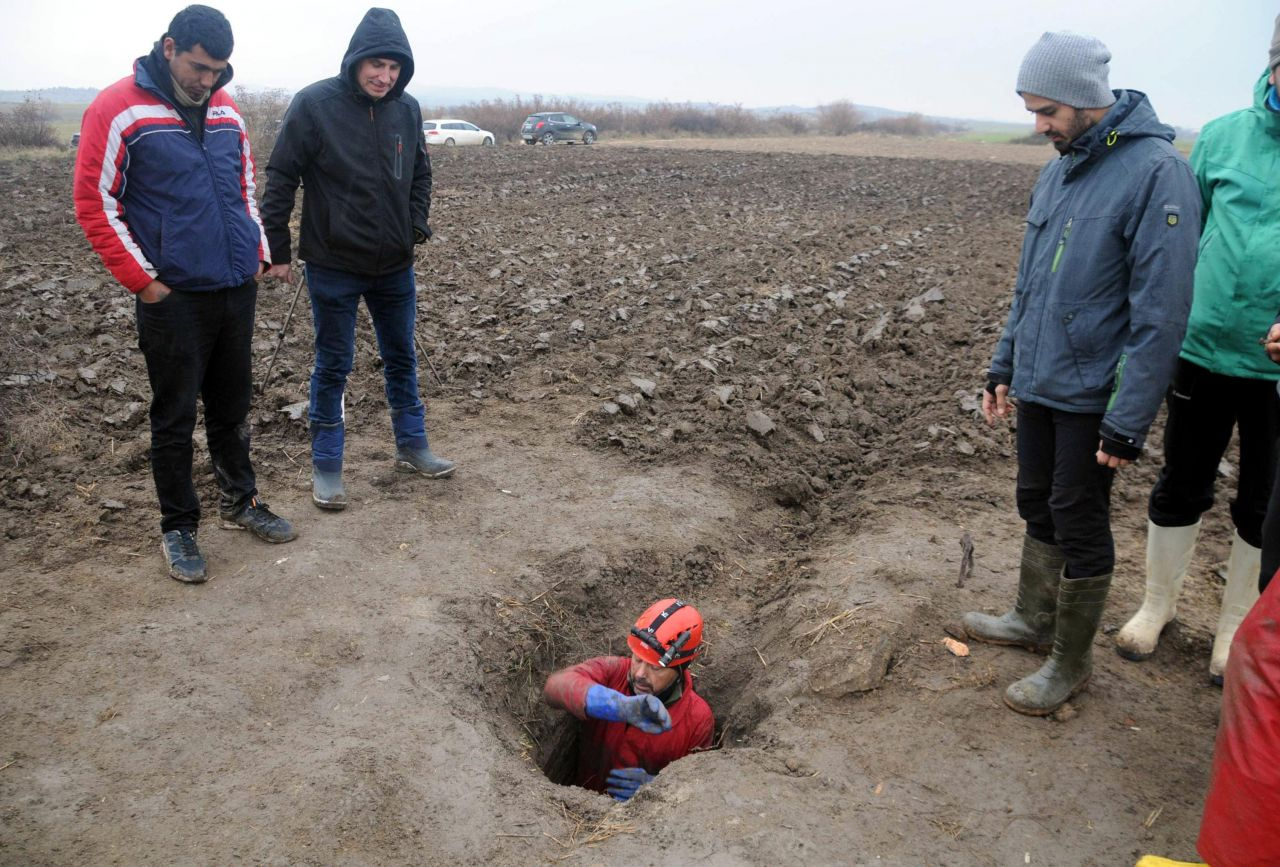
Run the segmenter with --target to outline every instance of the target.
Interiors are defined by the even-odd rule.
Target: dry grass
[[[599,818],[591,818],[571,809],[565,803],[557,801],[565,821],[572,826],[565,840],[544,831],[544,835],[566,851],[555,861],[563,860],[571,857],[576,849],[595,845],[603,842],[618,834],[636,833],[637,828],[632,824],[618,820],[607,815]]]
[[[35,161],[68,153],[68,149],[60,145],[45,147],[28,147],[6,146],[0,147],[0,162],[23,161]]]
[[[859,608],[869,604],[869,601],[853,603],[852,607],[841,610],[834,614],[827,615],[833,609],[830,605],[813,613],[817,616],[823,616],[823,620],[817,625],[794,637],[793,643],[797,645],[803,644],[808,647],[814,646],[832,632],[843,635],[847,627],[854,625],[853,619]]]
[[[65,454],[79,447],[81,439],[66,422],[63,408],[51,402],[43,403],[32,397],[24,396],[14,400],[5,401],[0,413],[3,417],[2,438],[5,457],[15,468],[30,463],[42,457]]]

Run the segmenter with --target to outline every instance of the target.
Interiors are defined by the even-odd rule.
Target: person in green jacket
[[[1209,666],[1210,680],[1220,685],[1233,635],[1257,597],[1263,524],[1275,469],[1274,445],[1280,429],[1280,409],[1275,390],[1280,370],[1259,347],[1280,307],[1280,209],[1275,202],[1280,181],[1280,103],[1275,86],[1280,59],[1280,20],[1277,16],[1267,71],[1256,81],[1253,106],[1210,121],[1203,130],[1189,158],[1203,197],[1203,224],[1191,312],[1174,379],[1166,395],[1168,417],[1164,440],[1164,465],[1149,498],[1146,590],[1142,606],[1116,636],[1117,652],[1126,659],[1141,661],[1153,655],[1163,628],[1175,618],[1177,599],[1194,551],[1203,515],[1213,504],[1215,479],[1234,429],[1238,431],[1240,459],[1231,514],[1235,526],[1221,608]]]

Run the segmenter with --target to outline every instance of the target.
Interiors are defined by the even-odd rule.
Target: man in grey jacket
[[[1091,674],[1091,649],[1111,581],[1115,558],[1109,516],[1113,472],[1137,458],[1175,366],[1188,317],[1200,222],[1200,195],[1187,161],[1172,147],[1173,129],[1159,121],[1144,93],[1108,88],[1109,50],[1098,39],[1067,33],[1047,33],[1026,54],[1018,74],[1017,91],[1060,156],[1044,168],[1032,193],[1012,309],[988,372],[982,410],[989,424],[1008,416],[1017,397],[1018,507],[1025,524],[1018,594],[1013,609],[999,617],[972,612],[964,616],[965,629],[976,640],[1052,651],[1042,668],[1006,689],[1005,704],[1022,714],[1048,715],[1085,687]]]

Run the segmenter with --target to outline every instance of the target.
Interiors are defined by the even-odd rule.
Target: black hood
[[[165,58],[163,46],[164,37],[156,41],[150,54],[138,60],[145,65],[153,84],[165,94],[173,102],[173,89],[172,74],[169,67],[169,61]],[[211,96],[215,92],[225,87],[233,79],[233,69],[229,63],[218,78],[210,92]]]
[[[401,71],[395,86],[387,93],[387,98],[396,98],[403,93],[414,72],[414,60],[408,40],[396,13],[388,8],[370,8],[355,30],[341,64],[340,76],[359,91],[355,78],[355,71],[360,61],[367,58],[380,57],[398,60],[401,64]]]

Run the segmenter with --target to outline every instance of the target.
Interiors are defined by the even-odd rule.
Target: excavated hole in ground
[[[556,784],[571,785],[576,773],[581,723],[569,713],[546,706],[541,689],[549,673],[595,656],[630,656],[625,637],[636,615],[656,599],[671,595],[697,606],[705,617],[703,652],[693,665],[694,689],[708,702],[717,721],[712,748],[721,749],[745,745],[767,710],[757,702],[739,700],[749,690],[751,677],[739,669],[750,648],[711,613],[722,607],[716,599],[724,593],[712,564],[722,560],[717,553],[701,546],[681,555],[648,551],[622,552],[601,563],[582,551],[572,552],[543,567],[552,589],[527,601],[503,599],[496,604],[497,627],[489,635],[488,658],[503,660],[504,665],[489,672],[513,736],[504,740]]]

